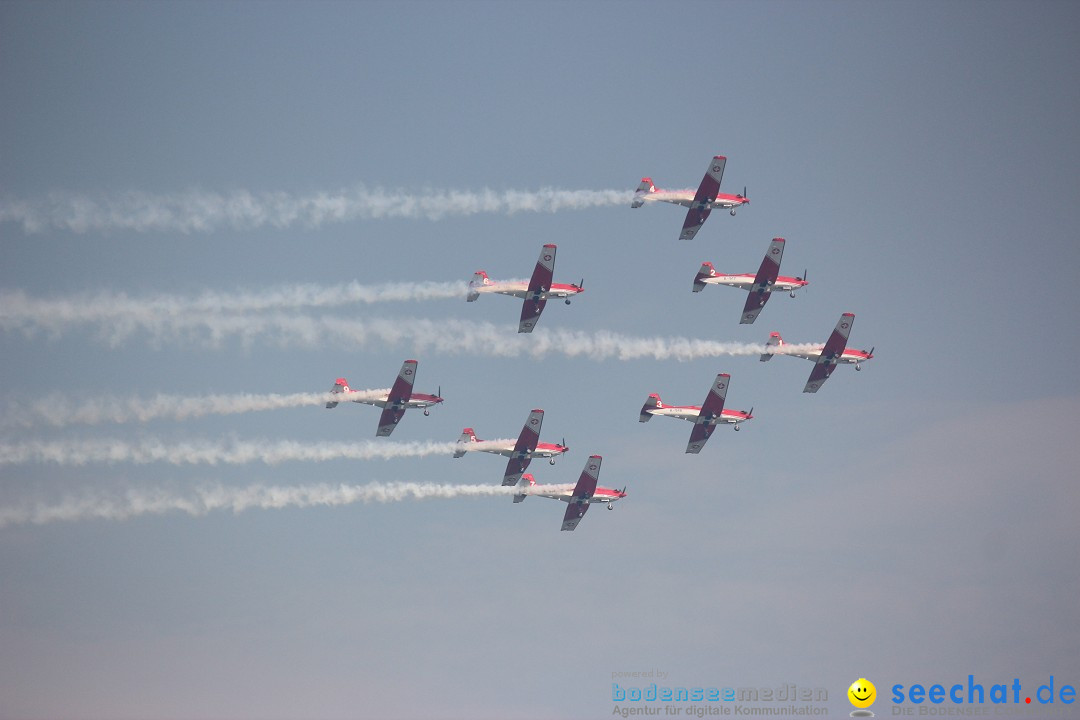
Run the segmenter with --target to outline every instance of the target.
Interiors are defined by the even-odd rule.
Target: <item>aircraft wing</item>
[[[727,389],[730,382],[730,375],[726,373],[722,373],[717,375],[711,388],[699,412],[700,419],[719,417],[723,410],[726,398]]]
[[[593,455],[587,459],[586,464],[573,491],[572,498],[577,499],[588,499],[592,497],[596,490],[599,472],[603,456]]]
[[[416,360],[405,360],[398,375],[389,393],[387,400],[388,404],[403,404],[409,401],[411,397],[418,363]]]
[[[551,287],[553,279],[553,272],[557,247],[555,244],[545,244],[542,249],[529,283],[528,289],[530,293],[539,292],[545,292]]]
[[[519,333],[527,333],[532,331],[546,304],[548,291],[552,287],[554,266],[557,246],[553,244],[545,244],[542,248],[528,286],[521,314],[519,325]]]
[[[707,188],[711,195],[708,197],[709,201],[715,200],[720,186],[726,165],[726,156],[714,156],[698,190],[699,197],[703,189]]]
[[[688,211],[684,221],[683,228],[679,238],[682,240],[692,240],[695,236],[711,212],[711,207],[699,207],[695,204]]]
[[[774,284],[778,276],[781,262],[786,241],[782,238],[774,238],[771,242],[764,258],[755,277],[755,285],[769,285]]]
[[[543,310],[546,305],[547,297],[542,295],[537,297],[530,295],[524,301],[519,322],[519,333],[531,333]]]
[[[770,245],[755,277],[754,283],[745,304],[740,324],[752,324],[771,295],[770,287],[776,282],[779,272],[785,242],[784,238],[774,238]]]
[[[572,501],[568,506],[565,512],[561,530],[566,531],[573,531],[590,507],[589,503],[583,503],[579,504]]]
[[[504,474],[502,485],[507,486],[516,485],[525,471],[529,466],[531,462],[531,456],[525,456],[523,457],[515,456],[508,461]]]
[[[771,296],[771,292],[755,289],[751,289],[746,300],[740,320],[740,324],[752,324],[756,319]]]
[[[388,395],[386,404],[380,418],[380,422],[377,436],[385,437],[391,434],[404,413],[406,404],[411,397],[418,362],[414,360],[405,360],[393,385]]]
[[[816,393],[821,386],[831,375],[836,366],[830,362],[822,362],[815,365],[802,392],[807,393]]]
[[[712,202],[716,200],[726,163],[726,156],[714,156],[706,173],[701,182],[685,218],[680,239],[685,240],[692,240],[711,212],[712,208]]]
[[[505,471],[502,486],[516,485],[531,462],[531,457],[537,446],[544,413],[543,409],[533,409],[530,414],[519,436]]]
[[[843,313],[834,330],[827,341],[822,351],[821,357],[835,358],[841,356],[846,348],[848,338],[850,334],[854,319],[854,314],[850,313]]]
[[[699,453],[711,435],[715,427],[712,421],[721,415],[725,404],[727,391],[730,381],[730,374],[722,373],[717,375],[700,410],[694,426],[687,446],[686,453]]]
[[[565,531],[573,531],[588,510],[589,502],[596,490],[602,457],[597,455],[589,457],[574,489],[565,513],[561,529]]]
[[[387,406],[382,411],[377,432],[377,437],[388,437],[393,431],[404,414],[405,407]]]
[[[695,424],[692,429],[689,441],[685,452],[693,454],[699,453],[713,432],[716,426],[711,424]]]
[[[803,392],[808,393],[816,393],[824,382],[830,377],[835,367],[836,358],[841,357],[846,347],[848,338],[853,324],[854,314],[844,312],[826,343],[808,379]]]

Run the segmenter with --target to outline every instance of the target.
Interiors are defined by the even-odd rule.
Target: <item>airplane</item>
[[[760,362],[768,361],[776,354],[789,355],[814,361],[815,365],[803,390],[804,393],[816,393],[830,376],[838,363],[854,364],[856,370],[861,370],[861,362],[874,357],[874,348],[868,351],[847,348],[847,342],[855,316],[851,313],[843,313],[834,330],[825,344],[802,352],[785,349],[785,344],[780,334],[776,332],[771,333],[765,352],[760,357]]]
[[[732,424],[735,430],[740,430],[739,424],[753,417],[753,410],[745,411],[724,409],[727,391],[730,381],[730,375],[726,373],[717,375],[703,406],[669,406],[662,403],[659,394],[650,394],[639,414],[639,422],[648,422],[653,415],[673,417],[689,421],[694,424],[685,453],[696,454],[700,452],[718,424]]]
[[[530,280],[527,284],[519,281],[496,282],[489,279],[487,273],[481,269],[477,271],[470,282],[467,297],[468,302],[476,301],[481,293],[492,293],[508,295],[524,299],[519,324],[518,333],[531,333],[549,298],[563,298],[568,306],[571,302],[570,297],[583,292],[583,281],[579,284],[552,283],[557,245],[553,244],[545,244],[542,248],[536,265]]]
[[[726,164],[726,157],[718,155],[712,158],[709,167],[696,192],[690,189],[682,190],[665,190],[656,188],[650,177],[643,177],[630,207],[638,208],[648,201],[662,201],[689,207],[680,236],[681,241],[693,239],[713,209],[730,209],[730,214],[734,216],[738,207],[749,203],[745,187],[743,193],[734,195],[718,192]]]
[[[343,395],[344,400],[377,406],[383,408],[376,437],[385,437],[390,436],[407,408],[423,408],[425,416],[430,415],[430,407],[443,402],[440,389],[436,395],[413,393],[412,389],[418,362],[414,360],[405,360],[393,387],[388,391],[358,391],[350,388],[345,378],[338,378],[330,392]],[[326,403],[326,408],[331,409],[337,406],[340,402],[332,400]],[[348,397],[353,394],[359,397]]]
[[[756,274],[721,275],[717,273],[711,261],[703,263],[693,282],[693,292],[699,292],[709,284],[724,285],[743,289],[749,291],[739,324],[752,324],[774,291],[787,291],[793,299],[795,292],[808,284],[805,271],[803,277],[793,277],[779,276],[780,263],[782,258],[785,244],[784,238],[773,238],[763,260]]]
[[[454,458],[459,458],[472,449],[469,445],[482,442],[486,445],[479,450],[509,457],[502,484],[506,486],[517,484],[523,473],[528,467],[533,457],[548,457],[551,465],[555,464],[556,457],[569,450],[563,439],[563,444],[539,443],[539,434],[545,412],[541,409],[532,409],[515,443],[496,441],[479,441],[472,428],[465,428],[458,442],[458,447],[454,453]]]
[[[568,486],[548,485],[537,485],[532,474],[524,473],[517,485],[518,492],[513,496],[513,503],[520,503],[527,497],[532,495],[560,500],[568,503],[561,527],[561,531],[573,531],[582,519],[592,503],[607,503],[608,509],[613,509],[612,503],[626,496],[626,487],[622,491],[597,486],[598,477],[602,456],[592,455],[588,459],[576,485],[571,491]]]

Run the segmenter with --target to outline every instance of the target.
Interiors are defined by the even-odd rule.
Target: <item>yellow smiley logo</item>
[[[876,697],[876,688],[872,683],[864,678],[860,678],[851,685],[848,690],[848,697],[853,706],[857,708],[866,708],[872,705]]]

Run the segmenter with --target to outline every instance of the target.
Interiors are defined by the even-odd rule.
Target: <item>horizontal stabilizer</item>
[[[693,292],[699,292],[706,287],[705,278],[715,277],[717,274],[713,265],[711,262],[704,262],[694,279],[693,286]]]
[[[330,391],[333,394],[341,394],[346,392],[349,390],[347,380],[343,378],[338,378]],[[330,409],[335,408],[339,403],[336,401],[328,401],[325,408]]]
[[[535,485],[535,477],[531,474],[525,473],[517,483],[518,492],[513,497],[513,503],[521,503],[527,496],[527,489]]]
[[[465,428],[462,433],[457,442],[457,447],[455,450],[453,457],[455,458],[459,458],[464,456],[468,450],[468,444],[479,442],[472,428]]]
[[[635,195],[631,205],[632,208],[640,208],[645,202],[647,195],[656,191],[656,189],[652,182],[651,178],[644,177],[635,192]]]
[[[467,302],[472,302],[478,299],[479,294],[478,288],[493,284],[484,270],[480,270],[475,272],[473,277],[470,281],[467,297]]]
[[[657,394],[650,394],[648,398],[642,407],[639,416],[639,422],[648,422],[652,416],[650,410],[662,407],[660,396]]]
[[[764,362],[772,359],[773,355],[773,350],[777,349],[783,345],[783,341],[781,335],[777,332],[772,332],[770,336],[769,340],[766,344],[766,352],[760,355],[760,361]]]

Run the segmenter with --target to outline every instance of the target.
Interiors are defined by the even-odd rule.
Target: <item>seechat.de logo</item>
[[[856,709],[850,713],[850,717],[874,717],[874,713],[869,709],[876,699],[876,689],[873,683],[864,678],[860,678],[854,682],[850,686],[847,693],[849,700]]]

